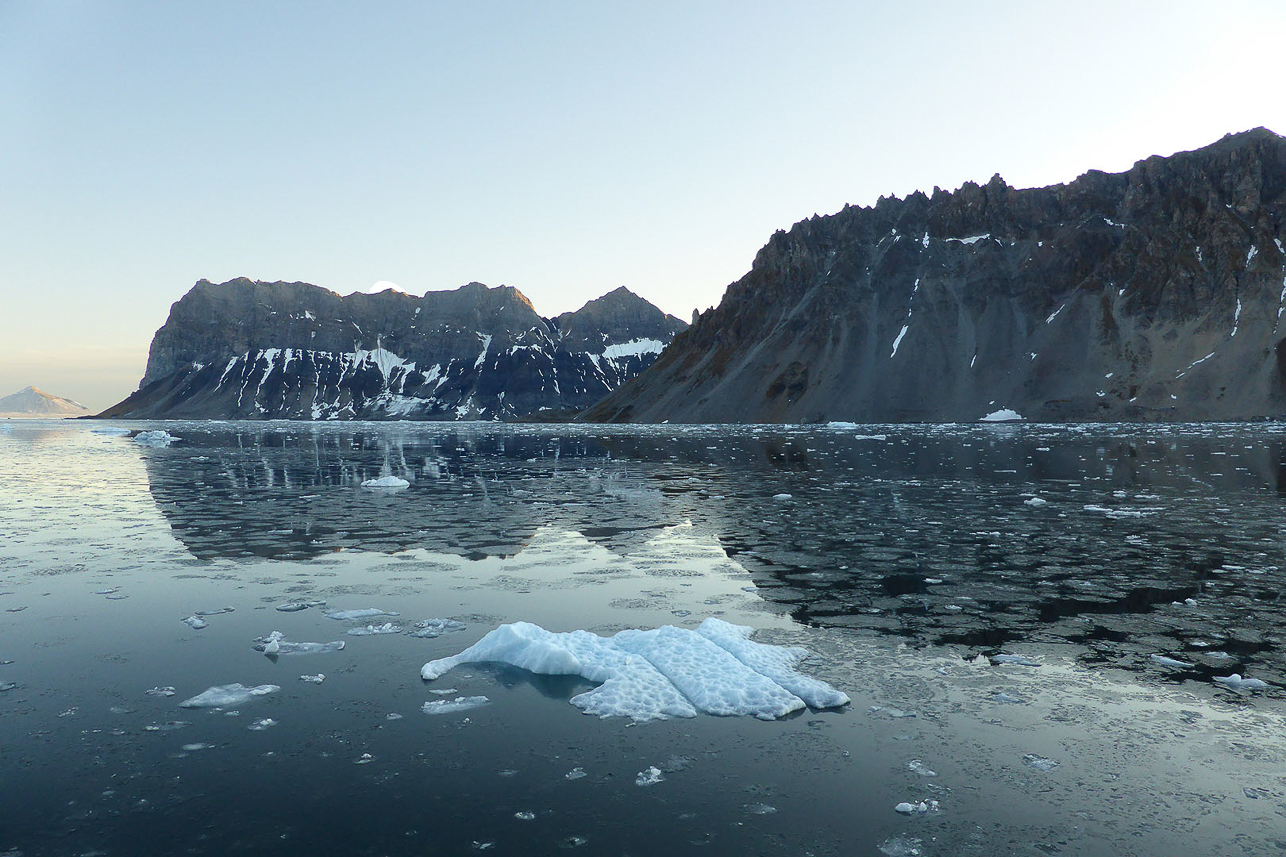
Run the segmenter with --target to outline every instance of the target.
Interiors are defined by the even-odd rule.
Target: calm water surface
[[[114,423],[0,422],[0,855],[163,854],[376,855],[495,854],[1256,855],[1286,852],[1285,563],[1286,431],[1276,426],[553,427],[468,424]],[[500,623],[527,619],[553,630],[695,626],[708,615],[755,627],[757,641],[805,646],[815,654],[802,668],[849,693],[851,706],[772,721],[708,717],[643,724],[584,716],[566,701],[591,685],[495,666],[462,667],[429,684],[418,679],[423,662],[458,652]],[[177,704],[213,685],[281,686],[232,710],[185,710]],[[342,651],[267,658],[252,646],[275,629],[291,641],[346,642]],[[323,612],[373,607],[397,613],[401,634],[350,635],[369,621],[335,621]],[[458,696],[488,696],[484,708],[430,717],[423,703]],[[123,433],[164,427],[181,441],[147,448]],[[412,636],[415,622],[439,617],[463,624],[436,637]],[[391,473],[412,483],[403,491],[363,490],[361,481]],[[1235,692],[1214,679],[1236,673],[1266,681],[1267,689]],[[893,809],[904,800],[938,808],[905,817]],[[637,776],[655,765],[665,779],[642,787]],[[326,602],[294,613],[275,609],[286,602]],[[204,612],[199,630],[181,620]]]

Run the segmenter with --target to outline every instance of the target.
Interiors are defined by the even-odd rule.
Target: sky
[[[774,231],[813,215],[1000,174],[1016,188],[1070,181],[1090,168],[1121,172],[1141,158],[1202,147],[1231,132],[1262,126],[1286,134],[1280,63],[1286,4],[1275,0],[970,2],[538,2],[79,2],[0,0],[0,396],[31,384],[101,410],[138,388],[152,335],[197,279],[302,280],[345,294],[391,283],[412,295],[479,282],[517,287],[550,317],[623,285],[683,319],[718,302]]]

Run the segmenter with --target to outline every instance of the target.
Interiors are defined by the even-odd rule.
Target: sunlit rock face
[[[1262,128],[1226,137],[1205,149],[1142,160],[1120,175],[1091,171],[1069,184],[1017,191],[996,175],[986,185],[967,183],[954,193],[936,189],[804,221],[771,237],[747,275],[729,287],[719,307],[702,314],[651,369],[595,407],[588,416],[598,420],[782,422],[849,421],[972,421],[1006,408],[1030,420],[1194,420],[1251,418],[1286,414],[1286,139]]]
[[[9,396],[0,397],[0,417],[54,417],[87,415],[90,411],[78,402],[51,394],[33,386],[29,386]]]
[[[138,391],[102,416],[148,418],[294,419],[502,419],[583,409],[648,366],[685,324],[622,287],[554,320],[541,317],[518,289],[473,283],[453,291],[431,292],[421,298],[394,291],[343,296],[307,283],[269,283],[240,279],[221,284],[200,281],[172,307],[169,319],[153,338],[146,372]]]

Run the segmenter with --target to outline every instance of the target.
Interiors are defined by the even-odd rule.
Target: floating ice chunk
[[[403,715],[395,712],[391,712],[386,715],[386,721],[394,721],[398,720],[403,719]]]
[[[1003,691],[993,691],[991,697],[991,701],[1006,704],[1027,704],[1028,700],[1019,696],[1016,696]]]
[[[300,675],[299,679],[306,682],[317,684],[321,684],[326,678],[325,674],[318,673],[314,675]]]
[[[1047,501],[1037,496],[1034,496],[1024,501],[1024,504],[1033,507],[1041,507],[1047,505]]]
[[[372,763],[375,757],[369,753],[363,753],[354,763],[359,765]]]
[[[410,636],[420,638],[435,638],[446,632],[452,632],[465,630],[467,626],[463,623],[450,619],[433,618],[415,622]]]
[[[390,634],[401,634],[403,627],[391,623],[385,623],[381,625],[368,625],[363,628],[352,628],[347,631],[348,635],[361,636],[383,635]]]
[[[776,501],[788,501],[792,499],[793,495],[789,493],[780,493],[773,495],[772,499]]]
[[[778,811],[776,807],[762,803],[751,803],[745,805],[744,808],[748,813],[758,815],[764,815],[773,814]]]
[[[201,743],[193,743],[182,745],[181,749],[186,752],[195,752],[207,749],[212,749],[214,745],[207,743],[199,742]]]
[[[350,621],[384,616],[391,617],[398,617],[400,614],[396,612],[386,611],[375,608],[352,609],[354,610],[332,611],[325,613],[326,616],[333,619],[344,621]]]
[[[922,857],[922,839],[899,835],[886,840],[878,846],[878,850],[887,857]]]
[[[922,776],[929,777],[937,777],[936,771],[931,770],[918,759],[908,762],[908,769],[913,772]]]
[[[1025,420],[1025,418],[1012,409],[1004,408],[992,412],[980,418],[980,422],[1012,422]]]
[[[1231,675],[1222,677],[1216,676],[1212,681],[1222,684],[1227,687],[1234,690],[1246,690],[1267,688],[1267,683],[1261,680],[1252,678],[1244,678],[1239,674],[1235,673]]]
[[[408,488],[410,484],[408,480],[393,476],[386,476],[375,479],[369,479],[362,482],[360,487],[372,489],[403,489]]]
[[[17,683],[9,681],[10,682],[0,682],[0,692],[6,692],[11,691],[19,687]]]
[[[988,657],[990,661],[993,665],[1004,664],[1009,664],[1032,667],[1039,667],[1041,664],[1025,656],[1013,654],[999,654]]]
[[[1025,754],[1023,760],[1026,765],[1036,770],[1045,771],[1051,771],[1059,765],[1058,761],[1045,757],[1034,754]]]
[[[304,601],[283,603],[275,606],[275,610],[282,612],[299,612],[317,606],[323,606],[327,602],[323,600],[314,600],[312,601]]]
[[[165,430],[142,431],[133,438],[135,442],[145,446],[154,447],[167,447],[172,443],[182,439],[171,435]]]
[[[529,811],[520,811],[513,814],[515,819],[527,821],[534,820],[536,816],[535,812]]]
[[[94,591],[94,594],[99,595],[110,595],[114,594],[118,592],[120,588],[119,586]]]
[[[641,787],[648,787],[659,783],[664,780],[664,776],[661,770],[655,766],[649,766],[646,770],[639,772],[636,777],[635,784]]]
[[[704,620],[697,632],[728,652],[741,663],[779,685],[800,698],[810,707],[823,709],[843,706],[851,701],[848,696],[823,682],[797,672],[794,667],[809,654],[807,650],[799,647],[784,647],[754,642],[748,639],[754,630],[747,626],[739,626],[711,617]]]
[[[1232,659],[1232,657],[1229,653],[1222,651],[1209,651],[1204,654],[1205,657],[1209,659],[1222,661]]]
[[[565,774],[565,779],[570,780],[576,780],[588,776],[582,767],[576,767]]]
[[[1157,664],[1168,667],[1185,668],[1194,666],[1194,664],[1162,655],[1156,654],[1149,655],[1151,661]]]
[[[269,655],[298,655],[327,653],[340,651],[345,648],[346,642],[341,640],[324,643],[312,642],[300,642],[286,641],[281,631],[273,631],[269,635],[257,639],[252,647],[257,651]]]
[[[158,686],[148,690],[145,692],[149,695],[168,697],[175,695],[176,689],[170,686]]]
[[[205,617],[225,614],[235,612],[235,608],[230,606],[209,610],[199,611],[195,611],[194,615],[201,617]]]
[[[186,727],[191,724],[186,721],[179,721],[175,720],[166,722],[161,724],[150,724],[144,727],[144,731],[153,732],[161,732],[172,731]]]
[[[198,616],[194,615],[190,615],[180,620],[194,630],[200,630],[208,627],[208,623]]]
[[[249,730],[256,731],[264,731],[277,725],[277,721],[270,718],[264,718],[254,722],[247,727]]]
[[[939,807],[938,801],[934,800],[922,801],[916,803],[910,802],[901,802],[894,807],[896,812],[907,815],[927,813],[931,811],[938,811]]]
[[[481,707],[489,704],[490,700],[485,696],[472,696],[470,697],[457,697],[452,700],[437,700],[424,702],[421,709],[425,714],[436,715],[455,713]]]
[[[179,706],[185,708],[224,708],[239,705],[250,701],[257,697],[263,696],[280,690],[279,686],[267,684],[249,688],[237,682],[228,685],[214,686],[199,694],[180,703]]]

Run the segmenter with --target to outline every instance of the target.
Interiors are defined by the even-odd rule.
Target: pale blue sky
[[[391,280],[412,294],[477,281],[520,288],[547,315],[558,314],[622,284],[681,317],[716,303],[774,231],[812,214],[1000,174],[1017,187],[1068,181],[1091,167],[1119,172],[1143,157],[1203,146],[1230,132],[1261,125],[1286,133],[1280,64],[1286,2],[690,2],[336,3],[0,2],[0,396],[31,383],[100,409],[136,388],[152,333],[197,278],[303,279],[345,294]]]

